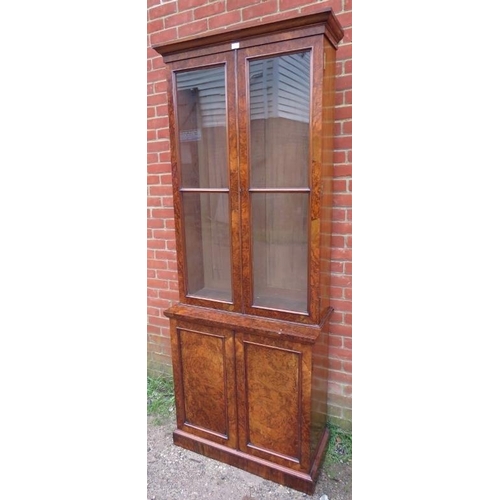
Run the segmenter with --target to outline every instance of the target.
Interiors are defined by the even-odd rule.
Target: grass
[[[175,400],[173,384],[173,380],[171,376],[161,377],[147,377],[147,414],[154,417],[154,422],[160,425],[175,408]]]
[[[330,433],[329,443],[325,458],[327,463],[348,463],[352,462],[352,433],[341,428],[331,422],[327,423]]]

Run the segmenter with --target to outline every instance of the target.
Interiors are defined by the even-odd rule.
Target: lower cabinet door
[[[233,448],[237,448],[237,428],[234,347],[234,334],[232,330],[199,325],[193,322],[171,321],[172,352],[176,398],[177,428],[190,433]]]
[[[299,471],[308,471],[310,466],[310,400],[311,358],[310,349],[298,343],[270,339],[254,335],[236,332],[236,368],[238,403],[239,447],[241,451]]]

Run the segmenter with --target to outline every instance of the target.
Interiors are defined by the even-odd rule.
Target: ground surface
[[[148,474],[147,496],[148,500],[184,500],[188,499],[219,500],[259,500],[263,499],[288,500],[304,499],[319,500],[352,500],[351,490],[352,468],[350,464],[324,464],[321,470],[315,492],[312,496],[288,488],[233,467],[173,445],[172,433],[175,428],[175,412],[159,426],[153,417],[148,417],[148,441],[147,446]]]

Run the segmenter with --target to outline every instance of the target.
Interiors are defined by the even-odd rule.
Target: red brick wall
[[[345,33],[337,52],[335,139],[335,158],[332,250],[331,254],[332,266],[331,303],[335,310],[330,326],[329,411],[331,416],[348,426],[351,419],[352,367],[352,294],[351,290],[352,276],[351,194],[352,152],[352,0],[307,1],[303,0],[180,0],[174,1],[148,0],[148,50],[147,54],[148,86],[147,92],[148,194],[147,276],[148,280],[148,368],[151,374],[165,372],[171,365],[171,351],[167,318],[161,312],[178,299],[178,294],[170,164],[170,149],[166,100],[165,69],[161,58],[150,46],[156,44],[211,31],[226,26],[246,25],[259,20],[274,20],[331,7],[341,24]]]

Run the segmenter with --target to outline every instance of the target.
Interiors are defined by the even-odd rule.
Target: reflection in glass
[[[308,235],[307,224],[309,195],[305,193],[253,193],[251,197],[252,215],[253,298],[253,304],[259,307],[272,308],[296,312],[307,312],[307,286],[308,268],[307,261]]]
[[[183,192],[183,202],[187,275],[187,295],[210,299],[230,302],[232,298],[231,285],[230,232],[228,202],[228,193],[209,193]]]
[[[307,187],[309,182],[308,174],[309,155],[310,89],[310,51],[262,59],[254,60],[249,63],[250,83],[250,145],[251,187]]]
[[[228,179],[226,95],[225,66],[218,66],[200,69],[178,72],[175,77],[177,120],[185,250],[185,271],[187,295],[199,298],[232,302]]]
[[[295,53],[249,61],[250,115],[250,149],[249,154],[252,239],[253,306],[302,313],[308,313],[308,244],[310,140],[310,74],[311,54],[309,50]]]
[[[178,116],[177,114],[180,153],[181,187],[202,188],[218,188],[227,186],[227,140],[225,70],[224,66],[219,67],[180,72],[176,74],[176,93]]]

